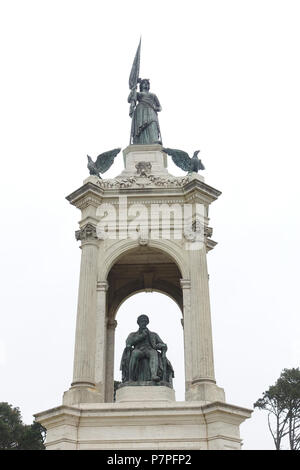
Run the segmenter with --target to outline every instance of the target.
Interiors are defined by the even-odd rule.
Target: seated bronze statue
[[[140,315],[137,320],[139,327],[138,331],[130,333],[126,341],[126,346],[122,356],[120,368],[122,372],[122,382],[136,382],[136,385],[147,382],[151,382],[147,385],[153,385],[161,383],[172,387],[172,380],[174,373],[171,363],[166,357],[167,346],[160,338],[157,333],[150,331],[147,327],[149,319],[147,315]]]

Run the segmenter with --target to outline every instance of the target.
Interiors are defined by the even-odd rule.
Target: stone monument
[[[218,386],[215,379],[207,264],[206,254],[216,246],[209,223],[209,206],[220,196],[220,192],[207,184],[198,172],[204,168],[196,150],[192,159],[183,151],[163,147],[157,114],[161,109],[157,96],[149,92],[149,80],[139,80],[140,48],[139,44],[129,79],[131,129],[129,146],[123,150],[124,170],[112,180],[100,177],[112,164],[121,149],[116,149],[100,154],[95,161],[88,157],[89,176],[83,181],[82,186],[67,197],[68,201],[82,212],[79,228],[74,234],[81,245],[81,260],[74,358],[73,380],[69,389],[64,393],[61,406],[35,414],[37,420],[47,429],[46,449],[165,449],[193,449],[208,450],[241,448],[239,425],[251,415],[251,410],[227,403],[223,389]],[[138,319],[138,330],[129,334],[121,360],[122,382],[114,391],[114,353],[116,318],[119,307],[126,298],[140,291],[159,291],[171,297],[181,309],[184,340],[185,387],[185,401],[176,401],[172,383],[174,370],[166,355],[167,346],[156,332],[151,332],[151,312],[142,312]],[[172,176],[167,170],[167,156],[188,173],[180,177]]]

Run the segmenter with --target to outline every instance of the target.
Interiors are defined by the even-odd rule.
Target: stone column
[[[190,280],[185,279],[181,279],[180,282],[182,288],[183,298],[183,318],[181,321],[184,331],[184,355],[185,377],[185,387],[186,393],[189,388],[192,382],[192,375],[193,369],[192,364],[193,354],[191,341],[192,331],[191,333],[192,322],[191,318],[190,297],[190,288],[191,284]]]
[[[189,283],[185,280],[181,281],[183,291],[184,311],[185,364],[186,382],[186,400],[189,401],[199,400],[204,401],[225,401],[224,390],[216,386],[214,367],[212,335],[210,305],[207,267],[206,252],[205,246],[202,248],[194,251],[190,251],[190,268],[191,278]]]
[[[109,319],[107,323],[106,342],[106,381],[105,398],[105,402],[114,402],[114,360],[115,338],[115,331],[117,324],[117,320]]]
[[[69,391],[65,392],[63,400],[64,404],[70,404],[84,402],[99,401],[95,396],[95,364],[96,342],[96,300],[98,243],[95,226],[88,224],[75,233],[77,240],[81,240],[81,250],[82,248],[81,260],[77,315],[75,341],[73,376],[73,380]]]
[[[95,386],[95,375],[94,371],[95,367],[95,330],[96,308],[97,263],[98,245],[95,226],[88,224],[85,227],[76,233],[77,240],[81,240],[81,250],[82,248],[79,286],[77,319],[76,326],[75,347],[74,360],[73,379],[72,386],[79,385]]]
[[[106,374],[106,329],[107,331],[106,298],[108,286],[107,281],[97,281],[97,296],[96,319],[95,330],[96,328],[96,343],[95,366],[95,376],[96,388],[97,392],[101,395],[101,401],[105,402]]]

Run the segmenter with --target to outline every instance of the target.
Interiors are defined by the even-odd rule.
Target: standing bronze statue
[[[140,385],[167,385],[172,387],[172,380],[174,373],[171,363],[166,356],[167,346],[160,338],[157,333],[150,331],[147,327],[149,320],[148,315],[140,315],[137,320],[139,327],[138,331],[130,333],[126,341],[126,346],[122,356],[120,368],[122,372],[122,382]]]
[[[141,41],[140,41],[132,67],[129,79],[129,83],[130,93],[128,99],[130,106],[129,114],[132,120],[130,140],[130,144],[152,144],[157,143],[162,144],[161,135],[157,113],[161,111],[162,108],[156,95],[150,92],[150,83],[149,79],[139,79],[140,55]],[[139,92],[137,92],[137,86],[139,83]]]

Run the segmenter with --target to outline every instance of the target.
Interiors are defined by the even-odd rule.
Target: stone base
[[[137,386],[124,386],[119,388],[116,392],[116,402],[120,403],[129,402],[170,402],[175,401],[175,393],[173,389],[169,387],[163,386],[144,386],[141,385]]]
[[[123,177],[137,174],[136,164],[145,161],[151,164],[151,169],[150,173],[154,175],[166,176],[168,175],[167,166],[167,156],[162,150],[162,146],[159,144],[154,144],[150,145],[130,145],[125,149],[123,150],[124,166],[125,168],[121,174]]]
[[[213,402],[218,401],[225,402],[225,393],[223,388],[217,386],[216,383],[205,381],[196,383],[188,384],[185,396],[186,401],[196,401]]]
[[[98,392],[93,388],[89,388],[85,386],[80,387],[76,386],[77,387],[72,387],[63,394],[63,405],[76,405],[80,403],[100,403],[104,401],[103,395]]]
[[[142,449],[157,450],[241,450],[241,440],[239,430],[240,424],[251,415],[251,410],[219,402],[207,404],[200,402],[131,402],[129,403],[82,403],[75,406],[61,406],[35,415],[36,420],[47,429],[46,448],[52,450],[138,450]]]

